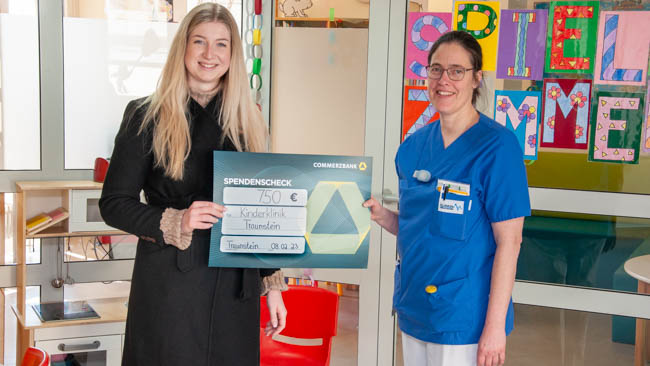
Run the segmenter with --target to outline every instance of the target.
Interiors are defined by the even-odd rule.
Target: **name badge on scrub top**
[[[438,179],[437,185],[437,189],[440,193],[438,208],[438,211],[443,212],[462,215],[464,212],[464,208],[465,201],[454,199],[460,197],[458,196],[467,197],[470,195],[470,185],[441,179]],[[468,210],[471,210],[471,200],[468,208]]]

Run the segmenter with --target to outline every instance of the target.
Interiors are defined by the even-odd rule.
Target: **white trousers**
[[[425,342],[410,336],[402,331],[402,346],[404,362],[404,366],[476,366],[478,346],[477,344],[461,345],[447,345]]]

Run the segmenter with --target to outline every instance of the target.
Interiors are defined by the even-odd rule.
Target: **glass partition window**
[[[526,218],[524,227],[523,238],[517,269],[516,279],[565,285],[587,287],[618,291],[637,292],[637,280],[625,272],[624,265],[627,260],[638,256],[650,254],[650,220],[619,217],[608,217],[589,215],[560,215],[550,212],[534,212],[533,216]]]
[[[40,151],[40,87],[39,46],[37,4],[37,0],[0,0],[0,170],[37,170],[41,168]]]
[[[2,205],[0,217],[0,232],[2,236],[0,239],[0,265],[11,265],[16,263],[16,256],[17,240],[16,236],[17,224],[17,219],[16,194],[10,193],[0,193],[0,204]],[[37,238],[26,239],[26,255],[25,259],[27,264],[35,264],[41,262],[41,239]]]
[[[95,236],[73,237],[65,238],[64,244],[65,246],[65,262],[93,261],[102,260],[134,259],[136,250],[137,241],[137,237],[133,235],[116,235],[112,236]]]
[[[477,103],[477,109],[514,131],[518,138],[529,137],[520,143],[525,152],[529,187],[553,188],[650,195],[650,147],[649,142],[637,143],[634,148],[641,151],[637,165],[622,160],[594,161],[594,148],[586,142],[595,139],[595,131],[611,127],[614,122],[603,126],[601,116],[609,116],[610,112],[596,113],[602,102],[580,100],[577,91],[561,96],[563,86],[548,88],[547,83],[560,79],[569,85],[577,80],[586,80],[594,87],[579,95],[595,98],[600,93],[638,93],[647,105],[648,85],[597,85],[596,79],[602,74],[594,66],[593,72],[548,72],[543,57],[548,48],[546,28],[554,25],[546,16],[562,13],[548,8],[554,5],[547,1],[500,1],[496,11],[499,27],[492,29],[485,23],[491,10],[471,11],[451,1],[430,1],[419,4],[410,3],[407,20],[404,74],[402,138],[406,138],[424,125],[435,122],[439,117],[427,97],[425,68],[429,49],[444,32],[464,26],[469,30],[490,29],[499,42],[495,52],[484,53],[484,63],[485,97]],[[625,260],[650,253],[650,220],[620,217],[572,214],[534,210],[532,217],[526,218],[523,241],[517,269],[517,279],[524,280],[611,290],[637,292],[636,281],[623,270]],[[551,147],[542,141],[544,134],[557,133],[561,123],[589,116],[590,130],[575,128],[575,138],[586,135],[582,149]],[[579,52],[577,44],[591,40],[596,48],[596,35],[602,34],[597,22],[589,23],[585,20],[566,19],[566,28],[582,28],[582,41],[566,40],[567,52]],[[599,2],[600,8],[596,15],[603,19],[611,10],[642,11],[650,15],[650,1],[629,1]],[[524,111],[523,106],[528,100],[516,99],[513,94],[538,91],[541,98],[535,108]],[[528,65],[528,77],[524,73],[514,78],[515,69],[502,66],[515,60],[514,47],[519,47],[520,61]],[[629,129],[634,123],[643,134],[640,123],[648,124],[649,108],[644,108],[626,125],[618,125]],[[529,44],[506,47],[513,40],[507,37],[507,32],[521,33],[523,28]],[[526,125],[515,123],[537,114],[537,135],[528,136]],[[624,45],[633,27],[622,29],[611,38]],[[539,60],[530,58],[532,38],[542,50]],[[524,20],[516,10],[538,11]],[[614,63],[629,64],[631,60],[614,55]],[[611,113],[623,118],[621,109],[612,108]],[[530,146],[537,149],[537,156],[532,155],[525,149]],[[488,36],[481,36],[479,42],[485,47]],[[612,149],[611,154],[630,153]],[[516,109],[505,112],[515,102]],[[556,117],[547,116],[551,108]],[[608,136],[616,136],[617,131],[612,130]],[[492,68],[486,60],[492,56]],[[643,62],[647,64],[647,47]],[[500,95],[510,95],[507,100]],[[594,60],[599,55],[594,51]]]
[[[120,125],[125,107],[129,101],[150,95],[154,91],[172,41],[180,21],[190,8],[207,1],[200,0],[175,2],[162,0],[150,1],[131,0],[123,1],[95,0],[65,0],[64,7],[63,31],[64,35],[64,96],[65,118],[65,169],[92,169],[96,157],[110,157],[115,136]],[[222,0],[217,2],[229,8],[237,21],[241,25],[242,0]]]

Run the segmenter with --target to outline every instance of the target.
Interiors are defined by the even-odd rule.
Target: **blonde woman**
[[[267,335],[277,334],[284,328],[286,312],[280,291],[286,288],[280,271],[264,269],[208,268],[209,230],[223,215],[224,207],[212,202],[212,150],[266,151],[268,132],[260,112],[251,100],[244,63],[241,40],[233,17],[223,6],[207,3],[194,8],[183,20],[174,39],[156,91],[147,98],[129,102],[116,141],[100,202],[101,215],[109,225],[139,236],[130,295],[122,365],[259,365],[259,290],[267,296],[272,319],[266,327]],[[140,193],[143,189],[147,204],[140,203]]]

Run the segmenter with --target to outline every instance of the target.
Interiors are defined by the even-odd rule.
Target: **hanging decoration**
[[[250,56],[248,61],[252,60],[252,69],[250,75],[250,86],[254,94],[254,100],[260,110],[262,97],[261,91],[263,83],[261,74],[262,52],[262,41],[261,32],[263,24],[262,7],[262,0],[251,0],[247,2],[247,10],[249,15],[249,19],[252,19],[252,39],[247,38],[247,42],[249,42]]]

